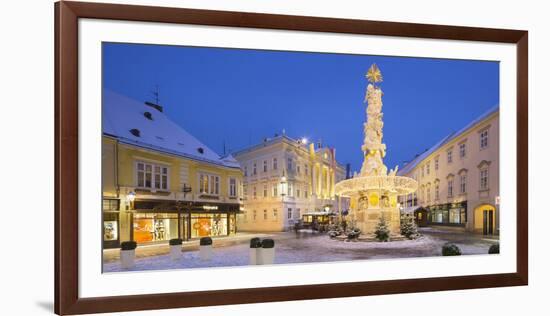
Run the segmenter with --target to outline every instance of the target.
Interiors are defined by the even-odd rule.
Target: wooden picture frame
[[[202,10],[175,8],[61,1],[55,4],[55,312],[61,315],[234,304],[329,298],[387,294],[528,285],[528,67],[528,31],[357,20]],[[223,290],[212,291],[86,298],[79,298],[78,223],[78,183],[79,176],[78,133],[78,21],[83,18],[206,25],[233,27],[355,34],[504,43],[511,43],[517,45],[517,267],[517,271],[513,273],[364,282]]]

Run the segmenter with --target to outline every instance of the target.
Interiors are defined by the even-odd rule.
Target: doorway
[[[475,210],[475,231],[484,235],[492,235],[496,233],[496,210],[494,206],[487,204],[478,206]]]
[[[493,233],[493,224],[494,220],[493,218],[494,214],[493,210],[483,210],[483,235],[492,235]]]

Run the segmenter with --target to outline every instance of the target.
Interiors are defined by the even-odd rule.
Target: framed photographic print
[[[60,1],[55,6],[56,34],[56,105],[55,310],[59,315],[231,304],[524,285],[528,281],[527,228],[527,31],[141,6]]]

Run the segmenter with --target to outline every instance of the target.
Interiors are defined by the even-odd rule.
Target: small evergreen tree
[[[401,219],[401,234],[410,240],[415,239],[419,236],[417,226],[412,216],[403,216]]]
[[[380,241],[384,241],[384,242],[389,240],[390,232],[386,221],[384,217],[380,217],[380,218],[375,230],[375,234],[376,238]]]

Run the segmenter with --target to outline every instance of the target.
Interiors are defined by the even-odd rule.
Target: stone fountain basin
[[[417,181],[409,177],[395,176],[360,176],[345,180],[338,182],[335,186],[335,194],[339,196],[350,197],[358,194],[362,192],[366,192],[374,190],[378,190],[391,192],[397,195],[405,195],[416,192],[418,185]]]

